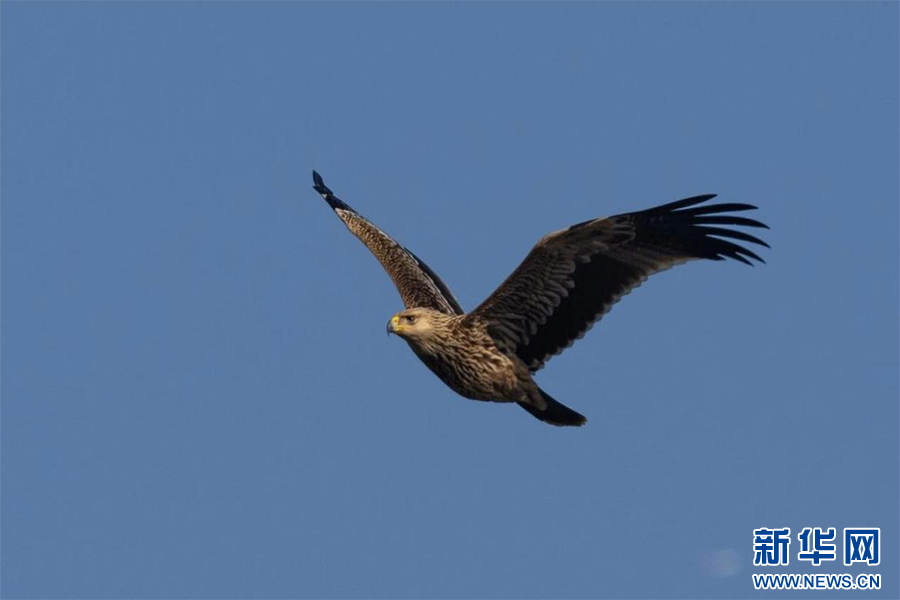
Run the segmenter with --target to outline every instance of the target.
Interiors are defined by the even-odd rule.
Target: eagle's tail
[[[521,403],[517,403],[525,410],[538,419],[553,425],[560,426],[580,426],[585,424],[587,420],[584,416],[560,403],[554,399],[548,394],[542,390],[538,390],[546,403],[546,409],[542,410],[529,404]]]

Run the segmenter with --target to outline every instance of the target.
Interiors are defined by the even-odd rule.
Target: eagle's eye
[[[415,323],[417,318],[415,316],[409,315],[411,316],[406,316],[405,319],[408,324],[413,324]]]

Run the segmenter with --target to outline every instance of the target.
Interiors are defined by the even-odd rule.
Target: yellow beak
[[[387,328],[387,334],[395,333],[401,330],[402,326],[400,325],[400,321],[399,317],[395,315],[388,321]]]

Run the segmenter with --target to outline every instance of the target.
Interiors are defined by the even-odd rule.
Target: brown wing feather
[[[764,261],[752,251],[724,238],[731,238],[768,247],[766,243],[751,235],[718,225],[767,227],[758,221],[726,213],[756,209],[746,204],[717,204],[697,206],[715,197],[706,195],[689,198],[643,211],[587,221],[545,236],[500,287],[470,314],[488,324],[488,330],[498,345],[517,355],[533,371],[539,370],[550,357],[560,352],[582,336],[621,298],[653,274],[690,260],[703,258],[717,260],[728,258],[751,264],[750,260]]]
[[[321,177],[313,171],[314,188],[326,201],[354,235],[363,242],[381,264],[390,277],[398,291],[404,304],[408,308],[418,307],[434,309],[449,314],[460,315],[464,312],[450,290],[436,274],[420,259],[337,197],[325,185]]]

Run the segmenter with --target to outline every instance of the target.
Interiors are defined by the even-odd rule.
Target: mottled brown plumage
[[[586,418],[558,402],[538,387],[531,376],[551,358],[583,336],[618,300],[653,274],[694,259],[732,259],[752,265],[751,260],[764,261],[753,252],[725,237],[769,247],[760,238],[721,225],[767,227],[759,221],[730,214],[757,208],[746,204],[705,204],[713,195],[692,197],[643,211],[590,220],[552,233],[541,239],[519,266],[494,293],[467,315],[446,286],[425,263],[339,199],[325,186],[320,176],[314,172],[314,186],[347,226],[379,260],[395,284],[407,309],[392,317],[387,330],[404,338],[419,358],[456,393],[475,400],[517,403],[540,420],[557,425],[582,425]]]

